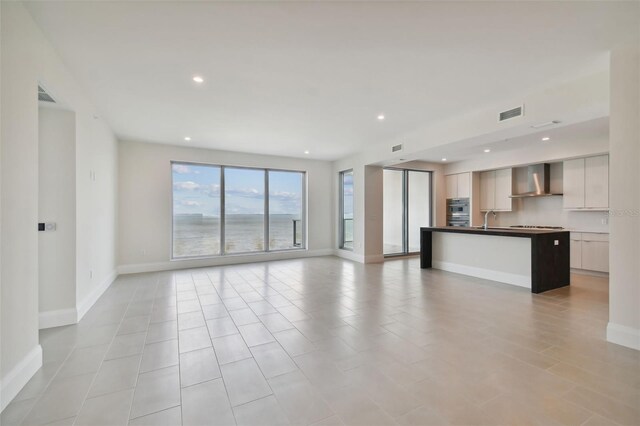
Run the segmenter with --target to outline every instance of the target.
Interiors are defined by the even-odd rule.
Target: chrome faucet
[[[485,212],[484,222],[483,226],[484,230],[487,230],[488,228],[488,214],[491,213],[492,213],[495,221],[497,214],[492,210]]]

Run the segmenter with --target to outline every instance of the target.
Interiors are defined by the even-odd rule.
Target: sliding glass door
[[[405,184],[403,171],[394,169],[383,169],[383,232],[384,254],[401,254],[405,252],[404,241],[405,216],[404,207],[404,190]]]
[[[386,256],[397,255],[419,252],[420,248],[420,227],[431,226],[431,172],[394,169],[383,169],[383,251]]]
[[[431,172],[426,172],[409,170],[406,171],[407,179],[406,197],[407,223],[407,237],[408,253],[420,252],[420,227],[424,227],[431,226]]]

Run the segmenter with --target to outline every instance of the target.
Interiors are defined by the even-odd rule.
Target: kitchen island
[[[570,240],[568,231],[533,229],[490,228],[448,227],[422,227],[421,232],[421,268],[435,268],[524,287],[530,288],[532,293],[538,293],[570,285]]]

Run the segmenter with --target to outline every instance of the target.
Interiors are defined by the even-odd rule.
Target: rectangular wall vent
[[[402,150],[402,144],[397,144],[399,145],[392,146],[392,152],[397,152]]]
[[[505,111],[499,113],[499,122],[518,117],[523,116],[523,106],[518,106],[518,107]]]
[[[41,101],[53,103],[57,103],[56,102],[41,86],[38,86],[38,100]]]

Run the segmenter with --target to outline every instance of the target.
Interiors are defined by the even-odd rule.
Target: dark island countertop
[[[434,232],[463,233],[467,234],[490,235],[495,236],[518,237],[531,238],[537,235],[556,234],[570,231],[558,229],[543,229],[521,228],[495,228],[489,227],[486,231],[482,228],[470,227],[421,227],[421,231]]]

